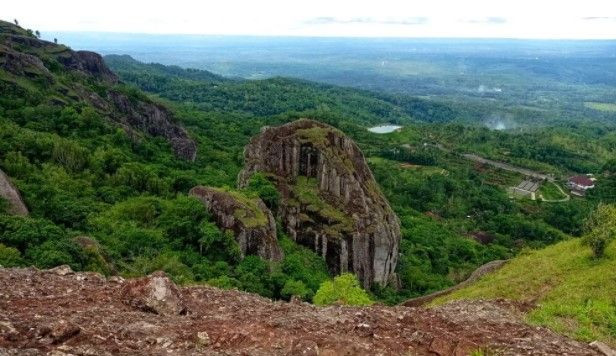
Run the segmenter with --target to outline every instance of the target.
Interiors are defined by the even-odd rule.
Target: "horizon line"
[[[256,38],[312,38],[335,39],[396,39],[400,40],[407,39],[448,40],[508,40],[533,41],[616,41],[616,37],[612,38],[588,37],[583,38],[561,37],[517,37],[513,36],[509,37],[449,37],[445,36],[441,37],[431,36],[371,36],[359,35],[355,36],[351,35],[342,36],[338,35],[323,35],[275,34],[226,34],[204,33],[167,33],[145,32],[104,31],[100,31],[58,30],[43,30],[40,34],[45,35],[44,31],[48,33],[67,34],[93,34],[116,35],[143,36],[176,36],[199,37],[233,37]]]

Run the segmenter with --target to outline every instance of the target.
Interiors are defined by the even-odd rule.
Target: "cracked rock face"
[[[279,127],[267,127],[245,147],[245,167],[238,177],[238,185],[243,188],[254,173],[263,172],[273,180],[283,197],[278,213],[286,230],[296,242],[313,249],[324,257],[332,274],[354,272],[367,289],[374,283],[385,285],[393,278],[398,256],[400,237],[399,220],[380,191],[362,153],[354,142],[337,129],[315,121],[302,119]]]
[[[97,53],[89,51],[68,51],[63,54],[65,55],[58,56],[58,60],[66,67],[73,70],[76,70],[110,83],[117,83],[119,78],[106,66],[101,55]]]
[[[275,220],[270,211],[259,198],[248,198],[237,192],[229,192],[216,188],[198,186],[191,189],[189,194],[199,199],[214,218],[219,228],[232,231],[239,246],[242,256],[255,255],[267,260],[278,261],[282,260],[283,254],[277,240]]]
[[[171,144],[172,148],[177,156],[190,161],[194,161],[197,153],[197,148],[196,144],[189,136],[186,130],[181,126],[175,123],[171,112],[165,108],[157,104],[143,101],[133,101],[124,94],[114,91],[109,91],[109,99],[116,109],[123,116],[117,120],[136,130],[150,134],[150,135],[164,137]]]
[[[29,213],[27,208],[23,201],[19,192],[15,186],[11,182],[8,176],[0,169],[0,198],[2,198],[8,202],[8,213],[15,215],[27,216]]]

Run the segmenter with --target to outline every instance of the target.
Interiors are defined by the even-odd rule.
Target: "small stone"
[[[312,340],[296,340],[293,344],[292,349],[289,355],[296,356],[319,356],[319,348],[316,342]]]
[[[612,349],[607,345],[597,340],[592,342],[589,345],[601,353],[606,356],[616,356],[616,351]]]
[[[125,282],[124,278],[123,278],[119,276],[112,276],[107,279],[109,282],[121,284]]]
[[[71,323],[61,321],[51,328],[50,337],[52,341],[52,344],[60,344],[79,334],[81,332],[81,328]]]
[[[74,274],[74,272],[69,265],[61,265],[48,270],[47,272],[62,276],[64,276]]]
[[[197,335],[198,344],[202,346],[206,346],[209,345],[210,341],[210,339],[208,333],[204,331],[200,332],[198,332]]]
[[[0,335],[4,334],[15,333],[17,332],[12,323],[8,321],[0,321]]]

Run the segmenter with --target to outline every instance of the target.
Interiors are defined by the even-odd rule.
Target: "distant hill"
[[[531,323],[548,327],[554,330],[584,341],[602,340],[616,347],[616,306],[614,298],[616,294],[616,244],[612,244],[608,249],[605,258],[599,261],[591,259],[590,249],[582,246],[579,239],[572,239],[540,250],[530,251],[513,259],[499,270],[486,276],[475,283],[438,299],[433,303],[440,304],[453,300],[472,299],[497,299],[504,298],[524,303],[529,309],[526,319]]]
[[[372,92],[296,79],[278,77],[260,80],[248,80],[224,78],[207,71],[169,66],[153,63],[147,64],[139,62],[129,56],[107,55],[105,59],[106,63],[126,82],[137,86],[143,90],[155,93],[167,99],[194,103],[200,110],[234,112],[257,116],[277,115],[288,112],[318,112],[325,115],[338,112],[346,119],[358,123],[371,124],[387,122],[397,123],[424,122],[446,122],[454,119],[459,115],[448,106],[404,95],[377,94]]]

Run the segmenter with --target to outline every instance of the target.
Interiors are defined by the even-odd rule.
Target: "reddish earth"
[[[465,355],[480,348],[501,355],[599,355],[587,345],[556,334],[546,329],[527,325],[521,321],[515,305],[507,302],[458,302],[434,309],[376,306],[362,308],[341,306],[317,307],[308,304],[273,301],[251,294],[202,286],[177,288],[161,274],[138,280],[123,280],[117,277],[105,278],[95,273],[74,273],[66,268],[44,271],[33,269],[0,269],[0,355],[109,355],[113,354],[154,355],[170,354],[180,355]]]

